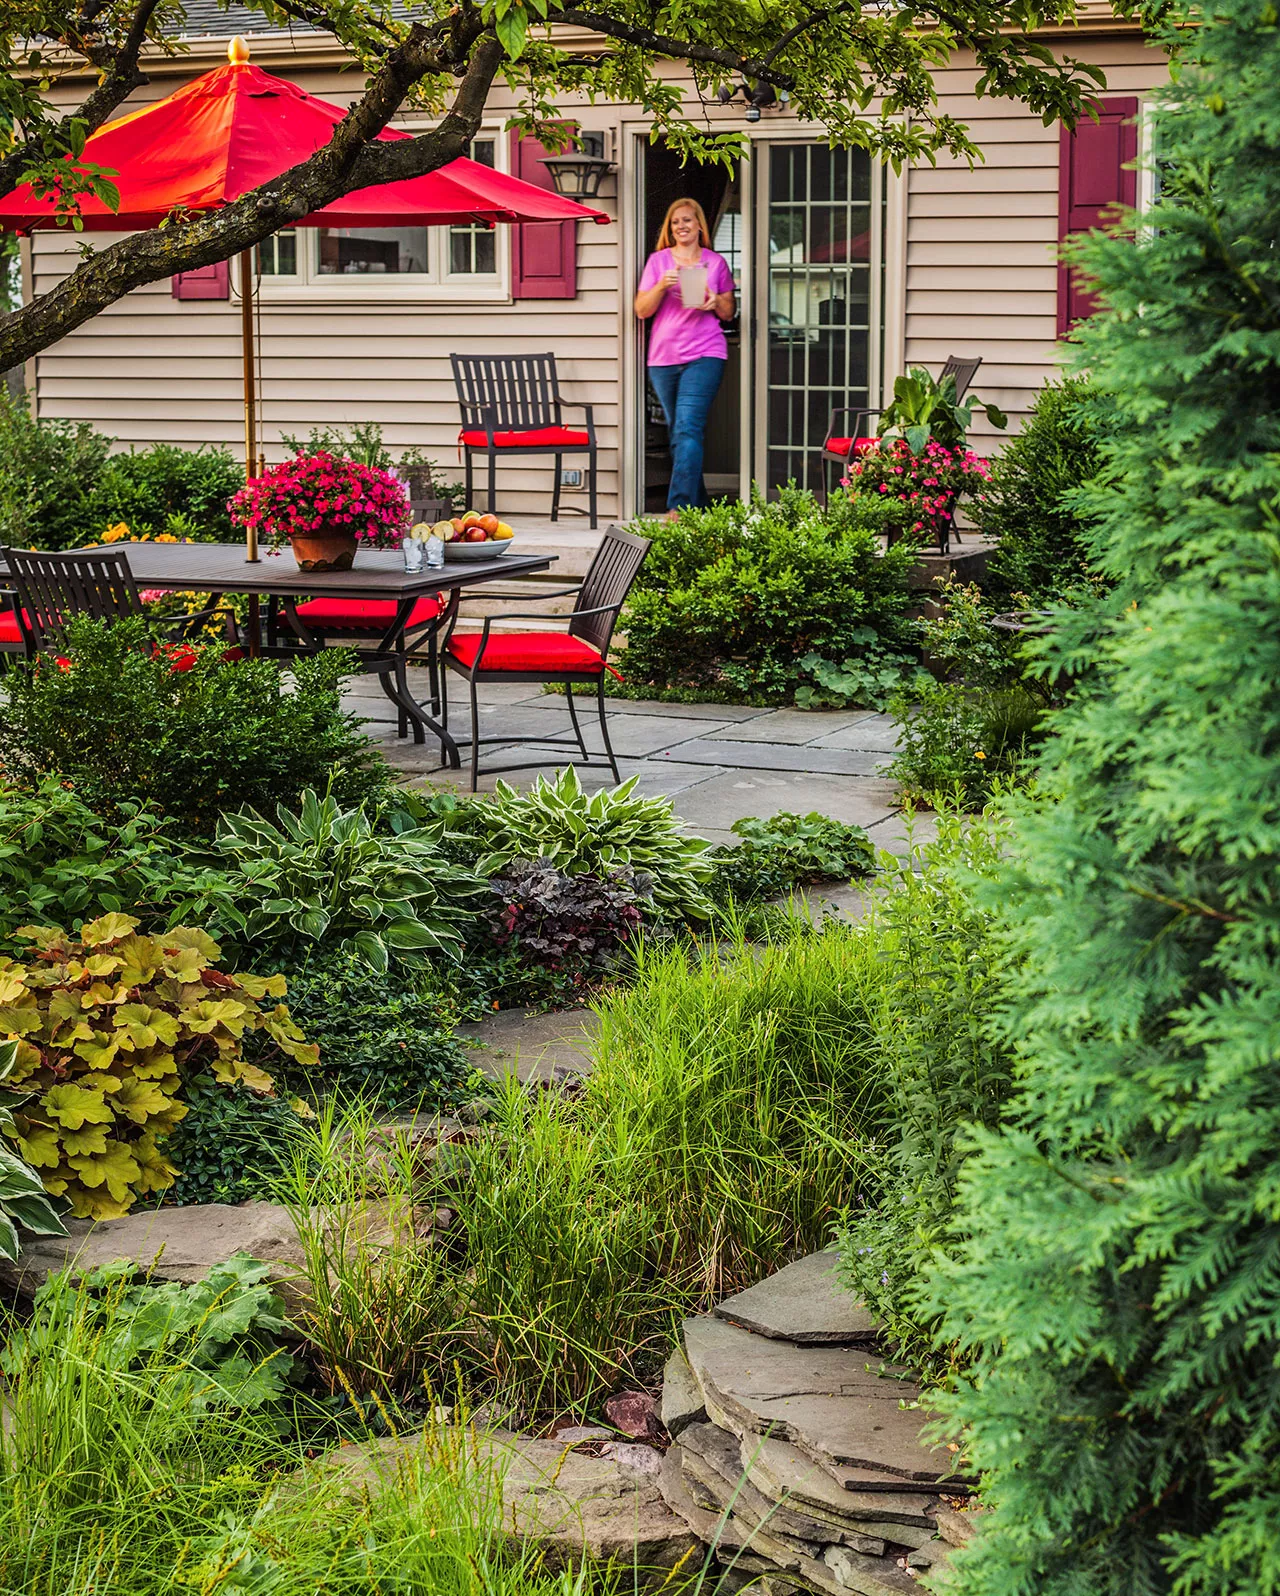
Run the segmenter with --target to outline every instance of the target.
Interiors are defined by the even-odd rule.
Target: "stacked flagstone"
[[[661,1413],[674,1442],[664,1460],[660,1481],[666,1502],[715,1551],[733,1586],[754,1580],[774,1596],[805,1589],[836,1595],[882,1596],[916,1589],[915,1572],[942,1558],[956,1533],[940,1538],[939,1508],[947,1516],[944,1497],[964,1496],[971,1482],[952,1474],[952,1454],[922,1441],[919,1430],[927,1417],[915,1404],[919,1394],[902,1369],[886,1363],[878,1349],[876,1325],[864,1308],[837,1285],[833,1250],[808,1256],[684,1325],[682,1347],[667,1363]]]

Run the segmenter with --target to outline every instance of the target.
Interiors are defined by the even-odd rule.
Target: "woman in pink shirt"
[[[720,385],[728,353],[722,324],[734,316],[734,286],[726,260],[710,249],[710,233],[702,207],[692,199],[677,199],[668,209],[657,243],[643,271],[635,301],[636,316],[653,321],[648,352],[648,375],[663,409],[669,427],[672,473],[668,496],[668,514],[673,519],[682,507],[709,503],[702,474],[705,428],[710,407]],[[681,287],[681,272],[698,266],[706,271],[706,292],[699,305],[686,307]]]

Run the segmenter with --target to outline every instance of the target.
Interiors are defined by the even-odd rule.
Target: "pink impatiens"
[[[329,530],[351,533],[362,546],[398,548],[411,520],[407,488],[391,473],[322,451],[298,456],[269,468],[238,491],[228,503],[232,520],[241,529],[256,528],[260,537],[277,541]]]
[[[888,448],[867,449],[851,464],[844,484],[853,495],[870,491],[890,492],[912,506],[918,517],[913,529],[935,537],[948,523],[961,494],[979,494],[990,479],[989,462],[966,447],[952,447],[930,440],[919,455],[914,455],[905,440],[899,439]]]

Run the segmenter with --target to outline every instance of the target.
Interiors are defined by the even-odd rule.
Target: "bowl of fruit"
[[[464,515],[436,523],[431,530],[444,542],[444,556],[446,561],[481,561],[501,556],[509,551],[514,535],[513,528],[493,514],[483,514],[468,510]]]

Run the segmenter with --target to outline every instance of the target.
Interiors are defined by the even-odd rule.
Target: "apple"
[[[514,536],[514,530],[512,526],[507,523],[499,521],[493,535],[494,539],[504,541],[510,539]]]
[[[468,510],[461,518],[464,526],[470,526],[479,523],[482,519],[481,514],[473,510]]]
[[[471,525],[464,534],[464,540],[468,542],[475,543],[487,541],[487,536],[483,529],[477,525]]]
[[[462,539],[467,527],[461,518],[453,518],[450,523],[452,535],[449,541],[458,541]]]
[[[492,537],[496,532],[499,525],[499,518],[492,513],[483,515],[480,519],[478,524],[483,528],[487,536]]]

